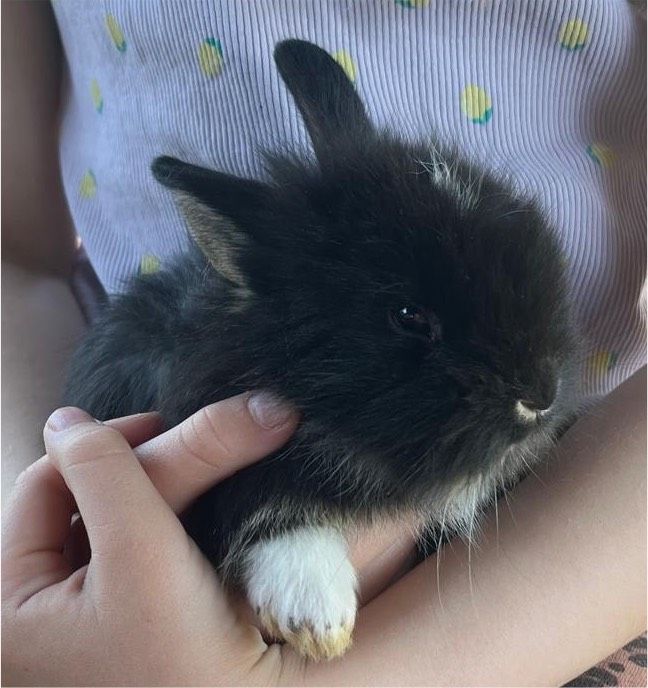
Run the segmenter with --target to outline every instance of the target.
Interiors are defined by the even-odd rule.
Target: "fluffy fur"
[[[266,629],[276,637],[287,639],[306,655],[319,659],[335,657],[349,646],[356,613],[356,573],[347,558],[347,549],[344,537],[336,529],[316,527],[290,530],[274,538],[262,540],[251,546],[245,557],[243,579],[250,603]]]
[[[298,407],[304,420],[286,448],[239,473],[204,496],[188,516],[189,531],[229,584],[245,586],[245,558],[255,545],[302,528],[336,528],[408,511],[429,515],[437,524],[467,524],[482,504],[544,450],[570,411],[573,349],[563,263],[557,239],[533,203],[520,198],[492,176],[432,143],[409,143],[373,128],[353,87],[340,67],[323,50],[302,41],[285,41],[274,51],[277,65],[304,118],[316,155],[272,154],[267,159],[269,182],[245,180],[162,157],[152,167],[157,179],[176,193],[194,243],[188,252],[158,274],[137,276],[126,293],[112,299],[73,360],[66,399],[102,419],[157,408],[171,426],[209,403],[252,388],[266,388]],[[428,334],[404,327],[396,315],[406,306],[430,325]]]

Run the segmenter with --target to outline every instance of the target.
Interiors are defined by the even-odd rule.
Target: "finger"
[[[71,518],[74,511],[74,501],[62,477],[46,456],[33,464],[19,476],[4,514],[2,526],[2,548],[3,586],[9,586],[4,590],[19,591],[28,597],[38,590],[61,580],[69,574],[69,567],[61,552],[70,529]]]
[[[104,421],[106,425],[119,430],[131,447],[136,446],[156,436],[162,429],[162,417],[156,412],[147,412]],[[89,563],[91,556],[91,548],[83,520],[76,515],[72,520],[71,526],[63,548],[63,556],[73,570],[77,569]]]
[[[281,447],[294,432],[298,420],[296,412],[266,392],[244,394],[207,406],[176,427],[138,447],[136,453],[150,478],[171,508],[178,513],[209,488],[255,460],[260,459]]]
[[[115,428],[97,422],[80,409],[70,407],[58,410],[50,416],[44,431],[45,445],[49,456],[60,472],[73,495],[87,531],[93,555],[120,553],[121,557],[125,548],[154,540],[153,534],[160,535],[166,527],[179,527],[175,518],[146,475],[125,438]]]
[[[45,551],[59,552],[63,546],[68,546],[68,539],[81,524],[70,526],[70,518],[76,509],[74,499],[61,475],[46,455],[26,469],[17,480],[3,519],[3,550],[20,556]],[[155,411],[111,420],[105,423],[118,430],[131,446],[140,444],[157,435],[162,427],[161,417]]]
[[[142,413],[136,414],[110,420],[104,422],[104,424],[116,429],[124,436],[130,446],[134,447],[139,445],[158,435],[163,430],[163,424],[161,416],[156,412]]]

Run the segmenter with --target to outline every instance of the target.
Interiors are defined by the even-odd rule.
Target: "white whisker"
[[[520,453],[519,458],[528,470],[540,483],[544,487],[546,487],[546,484],[540,477],[527,461],[522,453]]]
[[[436,557],[436,573],[437,591],[439,603],[441,610],[444,611],[444,609],[441,597],[440,570],[440,563],[441,551],[443,547],[442,542],[445,529],[445,525],[446,511],[448,506],[448,502],[446,502],[442,515],[440,530],[440,534],[438,539]]]
[[[508,498],[508,493],[504,485],[504,496],[510,515],[514,525],[517,527],[517,523],[513,514],[511,507],[511,505]]]
[[[495,483],[493,484],[494,496],[495,519],[496,531],[496,551],[499,552],[499,525],[498,506],[498,502],[497,487]]]
[[[473,534],[473,528],[475,523],[477,502],[475,497],[473,501],[473,506],[468,533],[468,573],[471,603],[475,609],[474,591],[472,572],[472,556]]]

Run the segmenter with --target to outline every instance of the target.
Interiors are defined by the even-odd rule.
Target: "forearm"
[[[83,332],[84,322],[76,302],[65,280],[28,271],[3,261],[2,268],[2,486],[3,499],[7,494],[17,475],[36,457],[43,453],[41,431],[47,417],[60,402],[64,374],[71,351]]]
[[[74,231],[65,200],[59,169],[58,153],[59,105],[63,57],[54,16],[49,2],[5,2],[2,8],[2,193],[2,241],[3,259],[51,274],[69,275],[74,259]]]
[[[343,661],[330,665],[311,665],[305,674],[296,669],[290,656],[285,666],[287,679],[312,684],[382,685],[389,684],[462,685],[560,685],[606,656],[646,627],[646,443],[645,368],[619,388],[566,434],[553,461],[540,474],[542,483],[532,475],[514,492],[510,510],[500,503],[498,536],[495,512],[490,515],[469,562],[468,546],[457,542],[443,551],[439,565],[440,590],[437,586],[437,558],[428,560],[360,612],[354,649]]]

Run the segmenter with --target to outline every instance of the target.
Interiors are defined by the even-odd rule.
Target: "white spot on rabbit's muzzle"
[[[554,404],[560,390],[560,380],[558,380],[553,391],[543,395],[542,399],[534,400],[517,400],[514,407],[516,415],[524,424],[537,424],[544,418],[549,415],[554,407]]]
[[[531,403],[520,400],[518,400],[515,405],[515,411],[517,416],[523,423],[530,424],[538,422],[540,418],[549,412],[549,408],[545,409],[535,409]]]

